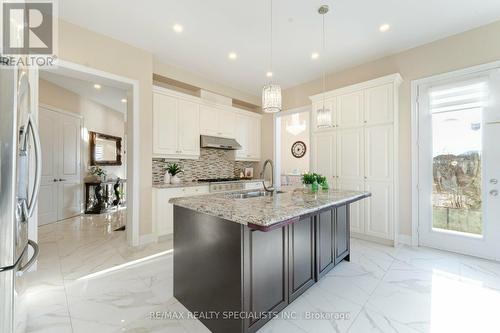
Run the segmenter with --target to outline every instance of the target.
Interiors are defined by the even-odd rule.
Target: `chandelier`
[[[262,94],[262,108],[263,112],[268,113],[276,113],[282,111],[282,102],[281,89],[279,85],[274,83],[270,82],[263,87]],[[273,76],[272,66],[273,64],[273,19],[272,21],[273,11],[272,13],[273,7],[272,0],[270,0],[270,70],[267,74],[267,77],[272,78]]]
[[[316,122],[318,128],[326,128],[332,126],[332,110],[326,106],[325,100],[326,90],[326,72],[325,74],[326,66],[326,49],[325,26],[325,16],[328,12],[330,8],[326,5],[322,5],[318,10],[318,14],[322,15],[322,35],[323,61],[325,62],[323,65],[323,100],[321,108],[316,110]]]

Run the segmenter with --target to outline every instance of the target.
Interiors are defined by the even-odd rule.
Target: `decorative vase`
[[[164,176],[164,183],[166,184],[170,184],[171,178],[170,174],[167,171]]]
[[[180,178],[176,175],[172,176],[171,175],[170,182],[172,184],[179,184],[180,182]]]

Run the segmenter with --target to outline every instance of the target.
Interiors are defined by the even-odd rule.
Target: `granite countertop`
[[[302,188],[292,187],[281,188],[284,193],[267,196],[241,199],[234,196],[235,192],[229,193],[220,193],[171,199],[169,202],[175,205],[242,224],[268,227],[306,214],[315,212],[327,207],[344,204],[345,203],[359,200],[370,196],[370,192],[350,191],[343,191],[331,189],[327,191],[320,190],[315,194],[307,192]]]
[[[183,181],[177,184],[154,183],[152,184],[153,188],[165,189],[172,188],[182,188],[186,187],[203,186],[207,186],[211,183],[208,182],[190,181]],[[240,180],[228,181],[229,182],[261,182],[264,180],[260,179],[238,179]]]

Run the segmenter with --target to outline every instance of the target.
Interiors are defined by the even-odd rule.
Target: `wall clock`
[[[307,149],[305,143],[301,141],[297,141],[292,145],[291,149],[292,155],[296,158],[302,158],[305,154]]]

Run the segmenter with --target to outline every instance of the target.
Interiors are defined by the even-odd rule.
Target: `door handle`
[[[498,190],[492,190],[488,193],[490,193],[490,195],[494,196],[498,196],[499,193]]]
[[[58,179],[53,179],[53,182],[58,182]]]
[[[22,205],[23,213],[26,218],[31,218],[33,214],[38,198],[41,181],[41,166],[42,162],[41,155],[41,145],[39,136],[38,129],[34,121],[30,112],[28,116],[28,121],[26,127],[26,133],[22,147],[23,151],[27,151],[28,131],[30,131],[33,137],[34,144],[35,160],[35,178],[32,191],[32,197],[28,200],[24,200]]]
[[[60,178],[59,180],[60,182],[65,181],[67,180],[65,179]]]
[[[38,257],[39,255],[39,247],[37,243],[29,239],[28,240],[28,245],[29,245],[33,248],[34,252],[32,256],[25,265],[21,266],[17,272],[15,274],[19,277],[23,275],[34,263]]]
[[[490,179],[490,184],[496,185],[498,182],[498,180],[494,178],[492,179]]]

